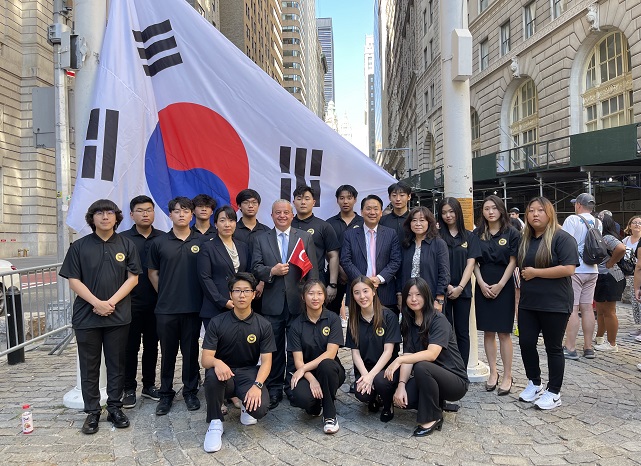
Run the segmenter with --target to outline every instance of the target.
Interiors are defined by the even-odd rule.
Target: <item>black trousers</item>
[[[467,369],[470,349],[469,328],[469,320],[471,305],[471,298],[464,298],[460,297],[453,300],[446,300],[444,312],[446,317],[454,329],[458,347],[466,369]]]
[[[174,397],[176,393],[173,389],[173,383],[176,360],[179,347],[182,355],[182,372],[183,394],[196,394],[198,390],[199,363],[198,358],[199,352],[198,341],[200,333],[201,319],[197,313],[187,313],[183,314],[156,314],[158,336],[159,336],[162,354],[161,359],[161,378],[160,397]]]
[[[233,369],[235,376],[226,381],[219,381],[213,368],[210,368],[205,371],[205,381],[203,386],[205,391],[205,396],[207,403],[207,422],[217,419],[223,421],[224,417],[222,412],[221,407],[225,399],[235,396],[244,401],[246,394],[253,385],[259,370],[259,366],[236,368]],[[266,386],[263,386],[261,393],[261,405],[256,409],[251,411],[247,410],[248,414],[257,419],[264,417],[267,413],[269,408],[269,393]]]
[[[138,356],[142,339],[143,348],[142,353],[142,386],[147,387],[154,386],[156,377],[156,368],[158,356],[158,339],[156,319],[153,309],[146,311],[138,311],[132,310],[132,317],[126,350],[126,354],[124,386],[124,391],[137,389]]]
[[[542,333],[548,360],[549,378],[547,389],[551,392],[556,394],[560,393],[564,375],[565,363],[562,343],[570,313],[535,311],[519,308],[518,322],[519,330],[519,344],[521,351],[522,359],[528,379],[537,385],[541,385],[541,372],[537,347],[538,335]]]
[[[331,359],[322,360],[315,371],[310,371],[318,381],[320,385],[323,395],[322,400],[314,398],[311,391],[309,382],[304,378],[300,379],[297,385],[292,392],[295,404],[310,414],[319,414],[321,406],[324,418],[336,418],[335,400],[337,390],[345,382],[345,371],[342,365],[337,360]]]
[[[101,359],[104,351],[107,379],[107,411],[111,408],[122,408],[121,398],[123,391],[125,367],[125,355],[129,325],[109,327],[100,327],[88,329],[75,329],[75,334],[78,351],[81,386],[85,412],[97,414],[101,412],[99,383]]]
[[[460,400],[466,393],[469,385],[466,380],[432,362],[422,361],[415,364],[413,369],[414,377],[409,379],[406,386],[408,401],[408,409],[418,409],[417,419],[418,425],[441,419],[442,415],[441,407],[444,400],[455,401]]]
[[[292,321],[297,316],[291,316],[286,304],[282,314],[278,316],[263,316],[270,322],[273,331],[276,350],[272,355],[272,365],[270,373],[265,383],[271,397],[282,398],[282,393],[284,386],[287,391],[289,391],[288,381],[292,378],[290,372],[294,373],[295,369],[291,352],[286,352],[286,334]]]
[[[380,395],[383,402],[383,409],[389,411],[391,408],[393,400],[393,396],[398,383],[400,371],[395,371],[393,382],[384,377],[384,370],[381,370],[374,378],[372,390],[370,394],[362,394],[357,391],[355,395],[358,400],[365,403],[375,400],[377,395]]]

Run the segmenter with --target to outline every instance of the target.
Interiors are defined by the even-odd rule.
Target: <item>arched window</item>
[[[596,44],[588,61],[585,73],[583,101],[586,131],[591,131],[619,126],[631,123],[633,119],[632,110],[633,105],[632,88],[631,60],[628,43],[624,35],[618,31],[608,35]]]
[[[538,131],[538,99],[535,85],[532,79],[527,79],[516,91],[512,101],[510,127],[510,132],[513,143],[513,147],[519,147],[518,150],[511,151],[511,168],[514,170],[524,169],[527,165],[528,159],[531,165],[536,163]]]
[[[471,138],[472,154],[473,158],[480,156],[480,145],[481,141],[480,136],[480,122],[479,117],[477,111],[472,107],[470,111],[471,127]]]

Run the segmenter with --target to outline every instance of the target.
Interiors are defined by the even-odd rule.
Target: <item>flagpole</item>
[[[78,36],[79,49],[84,56],[80,68],[76,73],[74,92],[75,110],[75,144],[77,161],[83,155],[79,152],[83,146],[87,128],[98,67],[98,60],[103,41],[107,16],[107,9],[106,0],[74,0],[74,12],[75,32]],[[57,176],[68,180],[68,189],[63,192],[58,187],[58,260],[62,261],[69,245],[69,230],[66,226],[66,220],[71,190],[69,157],[67,151],[67,159],[66,166],[57,167]],[[81,381],[78,360],[77,363],[77,385],[64,395],[63,403],[66,407],[76,409],[83,409],[84,405],[81,389]],[[102,359],[99,384],[102,404],[106,403],[106,371],[103,357]],[[54,0],[54,22],[61,21],[60,12],[62,8],[62,0]],[[60,75],[66,85],[66,74],[65,71],[56,66],[55,74],[56,78],[56,92],[58,92],[57,82]],[[56,95],[57,110],[62,107],[62,96]],[[64,109],[59,112],[66,116],[66,86],[64,90]],[[58,128],[58,119],[55,124]]]

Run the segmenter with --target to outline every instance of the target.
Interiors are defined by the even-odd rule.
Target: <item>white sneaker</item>
[[[206,434],[203,447],[206,452],[210,453],[219,451],[222,447],[222,443],[223,425],[221,420],[215,419],[217,420],[212,420]]]
[[[519,401],[532,402],[536,400],[540,397],[544,390],[542,385],[536,385],[530,380],[528,384],[524,390],[519,394]]]
[[[324,433],[329,434],[335,434],[339,429],[339,425],[336,419],[330,418],[325,418],[324,421]]]
[[[618,352],[618,345],[612,345],[608,342],[606,341],[602,343],[602,344],[594,346],[594,349],[598,351],[603,351]]]
[[[562,404],[560,394],[555,394],[546,390],[545,390],[538,400],[534,401],[534,406],[542,410],[549,410],[557,407]]]
[[[605,339],[604,337],[597,337],[599,336],[595,337],[594,341],[596,345],[602,345],[604,343]]]
[[[254,425],[257,423],[257,419],[248,414],[246,410],[244,405],[241,405],[241,411],[240,420],[241,424],[246,425]]]
[[[635,341],[640,342],[641,342],[641,333],[639,336],[638,334],[635,338]]]

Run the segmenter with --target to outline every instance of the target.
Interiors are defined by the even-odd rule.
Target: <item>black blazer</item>
[[[217,235],[207,240],[201,245],[197,260],[198,277],[203,293],[203,302],[200,313],[201,318],[212,318],[228,310],[226,304],[230,298],[228,287],[228,281],[233,277],[235,273],[232,261],[220,237]],[[245,272],[249,271],[250,256],[247,244],[238,240],[233,240],[239,256],[240,266],[237,272]]]
[[[434,299],[439,295],[447,296],[447,288],[450,282],[449,252],[446,241],[438,237],[436,238],[423,240],[421,244],[421,249],[419,275],[422,278],[428,283]],[[397,292],[401,292],[406,282],[411,278],[412,262],[416,247],[414,239],[408,248],[402,248],[402,263],[397,284]]]
[[[296,265],[290,265],[288,274],[284,276],[270,276],[271,268],[282,260],[279,250],[277,232],[274,228],[265,233],[255,237],[252,242],[252,271],[257,279],[265,283],[262,298],[262,315],[278,316],[282,314],[286,301],[290,315],[301,314],[301,271]],[[299,238],[303,240],[304,247],[313,267],[304,278],[309,279],[319,279],[319,270],[314,242],[311,233],[291,227],[289,236],[288,251],[288,256],[291,254]]]

